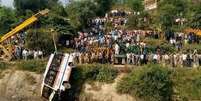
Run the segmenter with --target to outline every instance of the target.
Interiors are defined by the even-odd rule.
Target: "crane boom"
[[[10,38],[10,37],[15,35],[25,28],[38,20],[38,18],[47,14],[48,14],[49,10],[47,9],[40,11],[26,20],[16,27],[4,35],[0,38],[0,52],[1,50],[0,58],[4,60],[8,60],[8,61],[12,59],[12,48],[11,46],[10,48],[11,44],[6,45],[5,46],[3,42]]]
[[[9,32],[7,33],[2,37],[1,36],[0,43],[1,43],[12,36],[16,34],[20,31],[22,30],[36,21],[37,21],[40,16],[45,15],[50,11],[48,9],[44,9],[46,10],[43,10],[32,16],[26,20],[16,27]]]

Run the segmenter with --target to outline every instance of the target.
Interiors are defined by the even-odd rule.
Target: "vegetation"
[[[194,69],[190,70],[192,69],[179,69],[175,70],[172,74],[172,78],[171,76],[173,82],[174,88],[174,92],[175,94],[173,95],[176,95],[174,99],[178,99],[180,101],[190,101],[197,100],[197,101],[201,100],[201,70]]]
[[[170,72],[166,69],[157,65],[150,65],[137,70],[132,72],[127,76],[122,79],[118,84],[117,87],[117,91],[120,93],[131,94],[132,96],[136,96],[147,101],[170,101],[171,97],[173,93],[172,86],[172,82],[170,78]]]
[[[25,37],[26,45],[25,43],[26,48],[34,50],[41,50],[47,54],[47,53],[51,53],[54,52],[53,36],[55,36],[55,41],[57,38],[57,36],[53,34],[56,34],[56,32],[54,33],[50,33],[52,32],[45,30],[47,29],[32,29],[34,30],[30,30],[27,32],[26,39]]]
[[[7,31],[11,29],[12,26],[13,28],[14,23],[15,25],[17,21],[16,16],[16,14],[13,10],[9,8],[3,7],[0,6],[0,27],[1,25],[0,29],[0,33],[3,34],[7,32]]]
[[[24,70],[32,72],[41,73],[43,73],[45,69],[46,62],[43,60],[30,60],[26,61],[20,61],[16,63],[17,68],[16,66],[16,68],[20,70]]]
[[[95,64],[89,64],[91,65],[87,64],[89,65],[79,65],[77,68],[81,70],[82,79],[97,81],[102,82],[114,82],[112,81],[116,78],[117,74],[117,70],[113,69],[111,65],[107,65]]]
[[[109,83],[113,82],[117,75],[117,70],[113,69],[111,65],[92,64],[85,64],[83,65],[79,65],[75,68],[73,69],[72,74],[70,79],[71,87],[72,85],[71,89],[67,90],[65,97],[62,99],[67,100],[73,101],[77,99],[78,99],[78,97],[82,92],[83,85],[85,82],[89,82],[90,83],[96,81],[105,83]]]
[[[5,62],[0,62],[0,71],[5,69],[9,67],[9,64]]]

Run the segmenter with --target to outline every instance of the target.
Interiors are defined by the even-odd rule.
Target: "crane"
[[[192,29],[187,29],[184,31],[188,33],[192,32],[199,36],[201,36],[201,29],[194,29],[190,28]]]
[[[1,59],[6,60],[8,61],[12,59],[12,45],[10,44],[6,44],[6,40],[10,39],[13,35],[14,36],[28,26],[32,24],[38,20],[39,18],[40,17],[48,14],[49,10],[47,9],[40,11],[29,18],[27,19],[23,22],[7,33],[3,35],[0,39],[0,48],[1,52],[0,57]]]

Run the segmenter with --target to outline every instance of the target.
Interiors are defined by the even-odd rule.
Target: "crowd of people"
[[[157,63],[169,65],[171,64],[173,68],[174,67],[182,66],[187,67],[194,67],[201,66],[201,56],[195,48],[193,52],[184,52],[180,51],[185,44],[199,43],[199,39],[196,35],[192,33],[188,34],[180,33],[174,33],[166,34],[165,37],[168,42],[177,48],[178,53],[169,53],[171,52],[162,53],[156,49],[154,52],[148,52],[148,43],[144,42],[143,39],[149,37],[149,38],[160,39],[162,34],[159,32],[148,30],[126,30],[120,27],[126,24],[128,20],[127,15],[131,13],[124,11],[113,10],[109,13],[103,18],[99,18],[92,19],[91,24],[91,30],[84,32],[79,32],[79,36],[74,40],[75,42],[74,48],[76,49],[76,56],[75,60],[79,63],[92,63],[97,62],[99,63],[124,64],[141,65],[149,63]],[[138,46],[141,48],[136,52],[127,52],[127,48],[131,46]],[[112,22],[113,28],[108,31],[106,27],[106,23]]]
[[[26,59],[24,60],[30,59],[34,59],[43,58],[43,52],[40,50],[33,50],[27,49],[24,47],[25,43],[25,37],[27,34],[27,32],[19,32],[19,33],[4,41],[3,44],[12,44],[12,47],[9,47],[11,51],[13,59]]]
[[[192,50],[195,52],[185,52],[180,50],[187,44],[195,44],[195,43],[199,44],[201,39],[193,33],[186,34],[181,32],[177,33],[169,32],[165,32],[165,38],[167,42],[168,42],[178,50],[174,53],[168,52],[164,52],[159,47],[150,52],[149,48],[150,44],[143,40],[147,38],[154,39],[161,39],[162,32],[159,32],[151,30],[128,30],[124,28],[128,21],[128,16],[132,13],[128,11],[117,10],[113,10],[106,14],[105,17],[99,17],[92,19],[89,23],[90,28],[86,31],[82,31],[78,32],[78,37],[74,38],[72,47],[76,50],[75,55],[75,60],[79,63],[94,63],[94,62],[103,64],[107,63],[114,64],[122,64],[141,65],[151,63],[156,63],[168,65],[172,65],[172,67],[176,67],[180,66],[187,67],[196,67],[201,66],[201,55],[196,48]],[[6,41],[14,45],[13,52],[13,56],[17,59],[25,59],[25,60],[33,58],[36,59],[43,57],[43,51],[39,50],[32,50],[24,48],[26,31],[17,35],[12,37],[10,41]],[[108,29],[108,23],[112,24],[112,28]]]

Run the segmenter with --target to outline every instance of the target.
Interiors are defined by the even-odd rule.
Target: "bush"
[[[172,83],[169,74],[170,73],[168,70],[161,67],[157,65],[149,65],[151,66],[144,67],[138,70],[132,72],[127,76],[120,81],[117,85],[117,91],[120,93],[130,94],[134,96],[136,96],[145,100],[146,101],[170,101],[172,94]]]
[[[41,60],[29,60],[27,61],[21,61],[17,63],[17,68],[21,70],[25,70],[38,73],[42,73],[46,70],[45,69],[46,62],[45,62]]]
[[[0,62],[0,70],[3,70],[5,69],[10,65],[4,62]]]
[[[104,67],[104,66],[100,68],[99,71],[98,75],[96,76],[96,80],[98,80],[100,82],[111,82],[115,79],[117,75],[117,71],[113,69],[110,67]]]
[[[101,82],[107,82],[107,83],[111,82],[116,78],[117,74],[117,70],[116,70],[112,68],[111,69],[111,65],[107,65],[95,64],[88,64],[86,65],[80,65],[76,68],[80,68],[81,70],[82,79],[91,80],[93,80]]]
[[[117,74],[117,72],[116,70],[111,68],[110,65],[93,64],[82,64],[84,65],[79,65],[75,68],[73,68],[73,69],[70,80],[71,88],[72,89],[67,90],[66,95],[65,97],[70,101],[75,101],[73,100],[77,99],[78,95],[80,95],[82,90],[82,88],[85,82],[88,81],[97,81],[109,83],[115,80],[113,79],[116,78]]]
[[[181,99],[186,99],[186,101],[190,101],[194,100],[199,101],[201,100],[201,70],[191,69],[178,69],[173,73],[172,74],[172,78],[174,86],[175,95]]]

